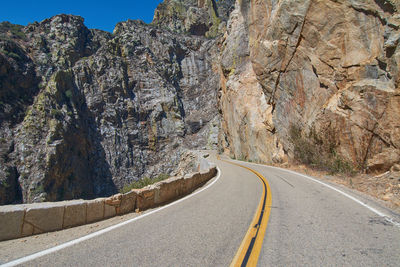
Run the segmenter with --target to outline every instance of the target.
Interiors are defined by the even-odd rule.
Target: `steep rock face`
[[[181,156],[187,149],[216,148],[219,120],[217,105],[217,90],[219,86],[218,63],[218,47],[215,40],[193,32],[182,34],[174,28],[168,29],[159,24],[147,25],[142,22],[129,20],[118,24],[112,34],[97,30],[87,29],[81,17],[68,15],[60,15],[24,27],[7,23],[0,24],[0,99],[1,118],[0,139],[0,204],[19,202],[51,201],[76,198],[88,198],[109,195],[133,180],[162,173],[171,173],[178,165]],[[218,8],[215,2],[193,3],[189,1],[180,1],[184,6],[213,11],[219,22],[225,21],[214,12]],[[207,21],[208,31],[212,28],[212,23]],[[230,12],[224,5],[222,11]]]
[[[282,146],[277,135],[275,135],[275,127],[272,118],[273,106],[267,102],[266,96],[253,68],[250,55],[248,13],[246,15],[247,3],[243,1],[241,2],[236,2],[236,7],[231,14],[227,28],[227,32],[222,42],[221,67],[220,71],[221,77],[221,94],[219,100],[222,117],[222,122],[220,136],[220,144],[223,150],[228,153],[234,158],[247,159],[264,162],[280,162],[286,159],[283,150]]]
[[[94,117],[87,108],[84,98],[74,82],[72,71],[58,71],[50,79],[46,87],[38,94],[32,106],[28,110],[23,122],[16,130],[14,139],[15,149],[11,156],[17,158],[15,163],[19,176],[19,181],[23,190],[23,199],[28,202],[40,200],[46,200],[71,199],[83,196],[91,198],[100,195],[107,195],[115,191],[115,187],[111,179],[111,174],[104,159],[99,134],[94,126]]]
[[[387,170],[390,166],[399,161],[398,130],[400,122],[397,111],[399,102],[399,66],[400,52],[399,47],[400,27],[399,3],[392,1],[284,1],[252,1],[237,1],[235,10],[231,15],[221,63],[222,80],[224,84],[220,101],[223,115],[223,133],[221,137],[223,147],[231,152],[234,156],[269,162],[285,160],[285,155],[293,157],[293,146],[289,131],[292,127],[299,127],[305,137],[327,149],[331,149],[361,169],[372,171]],[[250,93],[264,100],[251,99],[253,109],[236,110],[236,115],[232,115],[232,103],[239,103],[241,94],[249,97]],[[237,44],[246,43],[249,53],[239,54],[232,45],[232,41]],[[264,125],[252,123],[247,118],[257,113]],[[243,136],[256,136],[252,139],[245,139],[234,129],[240,128],[249,133]],[[260,152],[259,145],[267,141],[269,148]],[[241,27],[243,34],[238,36]],[[246,68],[246,72],[237,69]]]
[[[155,11],[153,22],[153,24],[158,25],[160,27],[167,28],[178,33],[187,33],[200,36],[205,36],[211,38],[216,36],[220,33],[223,33],[225,29],[226,21],[232,8],[234,1],[232,0],[222,0],[218,1],[218,6],[215,0],[166,0],[159,5]]]
[[[7,23],[1,23],[0,26],[0,125],[0,203],[9,203],[22,200],[21,189],[18,179],[19,176],[15,164],[13,164],[13,158],[9,156],[15,150],[14,133],[13,129],[21,123],[25,115],[25,111],[33,102],[33,98],[39,90],[38,85],[40,81],[36,74],[34,63],[19,44],[23,39],[25,35],[22,31],[22,26],[14,25]]]

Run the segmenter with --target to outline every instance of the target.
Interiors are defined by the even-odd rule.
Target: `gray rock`
[[[219,121],[217,105],[217,93],[219,86],[219,77],[216,71],[218,64],[219,51],[215,37],[223,31],[219,24],[227,19],[228,8],[225,1],[221,1],[222,17],[218,15],[218,4],[214,1],[173,1],[178,6],[186,6],[182,19],[169,16],[178,10],[168,9],[167,1],[160,5],[157,12],[166,7],[164,18],[149,25],[142,22],[129,20],[117,24],[113,33],[88,29],[81,17],[62,14],[24,27],[7,23],[0,24],[0,204],[37,202],[108,196],[134,180],[172,172],[177,166],[183,153],[188,149],[215,147]],[[191,10],[188,17],[185,10]]]

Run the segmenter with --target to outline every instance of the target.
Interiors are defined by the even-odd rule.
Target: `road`
[[[258,266],[400,266],[400,227],[394,225],[365,207],[343,195],[327,187],[298,175],[282,170],[250,164],[242,163],[259,172],[268,179],[272,194],[272,209],[259,260]],[[391,212],[365,199],[361,199],[376,207],[388,214]],[[391,214],[397,221],[399,216]]]
[[[117,266],[123,265],[134,266],[229,266],[238,250],[258,208],[263,191],[263,187],[259,178],[247,169],[212,158],[221,171],[220,177],[208,188],[191,197],[148,215],[126,224],[113,230],[54,252],[23,263],[27,266]],[[286,171],[269,167],[239,162],[258,172],[268,180],[272,197],[272,206],[258,261],[258,266],[399,266],[400,258],[400,228],[351,199],[331,189],[316,182]],[[377,209],[391,215],[397,221],[398,215],[392,214],[372,201],[363,199]]]

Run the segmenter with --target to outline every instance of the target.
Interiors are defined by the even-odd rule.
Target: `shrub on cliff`
[[[327,135],[326,140],[320,140],[312,130],[307,138],[302,134],[301,128],[292,124],[289,130],[290,139],[293,145],[294,159],[315,169],[327,171],[332,174],[343,174],[353,176],[356,172],[352,164],[337,153],[335,149],[335,144],[331,140],[329,134]]]

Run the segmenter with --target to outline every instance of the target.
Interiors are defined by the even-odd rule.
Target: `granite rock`
[[[140,178],[156,176],[161,173],[171,173],[177,166],[183,153],[188,149],[216,148],[219,119],[217,104],[217,93],[219,86],[218,64],[219,50],[216,37],[221,35],[224,29],[220,24],[227,20],[229,9],[226,1],[173,1],[186,7],[190,14],[181,23],[174,17],[170,19],[182,24],[182,32],[168,23],[168,10],[161,22],[156,20],[149,25],[139,21],[128,20],[117,24],[113,33],[87,28],[82,17],[62,14],[27,26],[14,25],[4,21],[0,26],[0,204],[40,202],[85,198],[105,197],[115,193],[125,185]],[[207,26],[207,32],[200,32],[203,24]],[[217,15],[220,5],[223,15]],[[162,8],[162,3],[155,13]]]
[[[290,135],[290,127],[297,127],[304,138],[351,163],[356,168],[363,171],[385,171],[398,161],[398,130],[400,121],[398,116],[399,74],[399,18],[399,5],[397,1],[357,1],[320,1],[316,0],[298,1],[247,0],[236,2],[235,9],[231,14],[223,44],[221,60],[221,90],[220,107],[222,115],[222,131],[220,135],[220,147],[235,157],[265,162],[281,162],[294,157],[294,147]]]

